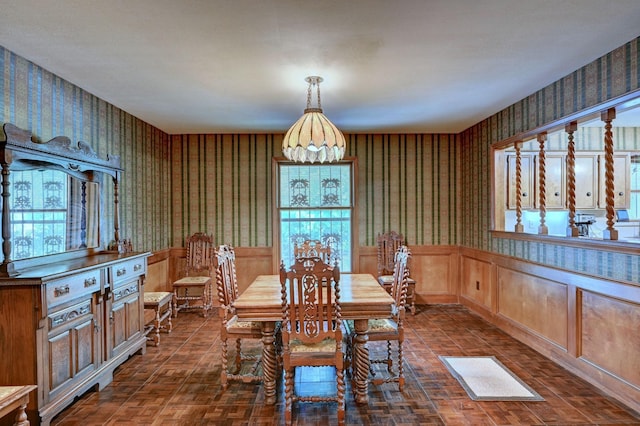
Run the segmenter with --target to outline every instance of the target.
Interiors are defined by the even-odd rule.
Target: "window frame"
[[[295,163],[283,157],[278,156],[272,158],[272,186],[274,189],[272,195],[272,203],[273,207],[272,218],[272,226],[273,232],[272,241],[273,245],[272,258],[272,269],[274,274],[279,271],[282,251],[280,245],[281,238],[280,233],[280,165],[294,165]],[[342,160],[331,164],[349,164],[351,171],[351,198],[352,202],[351,207],[351,273],[359,273],[360,268],[359,263],[359,238],[358,215],[359,210],[358,201],[358,163],[356,157],[346,157]]]

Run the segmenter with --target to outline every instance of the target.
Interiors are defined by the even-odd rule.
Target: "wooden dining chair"
[[[377,235],[378,281],[390,294],[393,280],[393,273],[395,265],[395,255],[399,247],[406,244],[403,235],[393,231],[388,232]],[[415,291],[416,281],[409,276],[407,291],[407,308],[415,315]]]
[[[205,318],[213,306],[212,283],[212,278],[214,266],[215,246],[212,235],[199,232],[188,237],[186,241],[186,253],[185,276],[174,282],[172,286],[174,295],[173,298],[173,316],[177,316],[178,311],[194,309],[201,309]]]
[[[281,263],[280,276],[282,299],[282,357],[285,374],[285,421],[288,425],[292,423],[292,403],[298,401],[313,402],[337,402],[337,418],[340,425],[344,424],[345,414],[345,391],[344,364],[343,333],[340,302],[339,269],[337,265],[332,267],[317,257],[310,258],[297,258],[289,271]],[[325,366],[335,366],[337,392],[335,396],[331,395],[297,396],[294,387],[294,378],[295,368],[304,366],[314,367]]]
[[[404,376],[403,363],[404,321],[409,273],[407,265],[411,254],[407,246],[401,245],[396,252],[391,290],[391,295],[394,300],[394,306],[392,312],[392,318],[386,319],[370,319],[368,325],[368,342],[387,341],[386,358],[370,358],[371,374],[370,382],[377,385],[390,382],[397,382],[401,392],[403,389],[405,380]],[[389,375],[377,378],[373,368],[374,364],[386,364]],[[393,371],[392,341],[397,341],[397,375]],[[352,332],[351,339],[355,337]]]
[[[238,295],[238,289],[235,262],[235,251],[230,245],[220,245],[216,251],[216,281],[218,297],[220,304],[218,311],[220,316],[221,322],[220,336],[222,353],[221,368],[221,385],[223,389],[227,389],[229,381],[237,381],[246,383],[262,381],[262,375],[256,374],[261,360],[260,355],[251,356],[242,352],[242,339],[254,339],[259,341],[262,339],[261,326],[259,322],[238,320],[235,312],[234,303]],[[228,343],[230,339],[235,339],[235,358],[232,372],[228,372]],[[242,372],[242,367],[244,361],[254,361],[248,371]]]
[[[323,245],[320,240],[305,240],[299,244],[296,241],[294,244],[294,258],[305,257],[318,257],[324,262],[328,264],[332,264],[332,251],[330,245]]]

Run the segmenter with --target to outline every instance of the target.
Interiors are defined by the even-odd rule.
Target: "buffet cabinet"
[[[7,385],[37,384],[37,390],[31,394],[27,414],[32,423],[48,425],[53,417],[89,389],[100,390],[112,381],[114,369],[136,352],[144,353],[146,349],[146,338],[144,334],[143,291],[149,253],[100,253],[95,255],[53,263],[24,270],[17,277],[0,277],[0,383]]]

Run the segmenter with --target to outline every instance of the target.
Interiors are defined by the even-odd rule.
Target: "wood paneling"
[[[461,258],[461,269],[460,296],[467,298],[481,305],[487,309],[492,309],[493,303],[493,288],[491,276],[492,265],[488,262],[482,261],[463,256]]]
[[[498,267],[497,272],[497,313],[519,324],[559,345],[563,348],[567,348],[567,329],[568,325],[567,310],[567,289],[566,285],[549,280],[533,276],[509,269]]]
[[[623,301],[584,290],[581,294],[581,333],[582,357],[595,365],[602,367],[613,374],[640,388],[640,324],[640,304]]]

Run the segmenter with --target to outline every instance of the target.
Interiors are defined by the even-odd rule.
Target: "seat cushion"
[[[320,342],[313,344],[305,344],[298,339],[292,339],[289,344],[291,353],[300,352],[314,352],[331,353],[335,353],[336,349],[336,342],[334,338],[325,338]]]
[[[158,304],[164,301],[165,303],[171,300],[173,293],[167,292],[144,292],[144,304]]]
[[[391,285],[393,282],[393,275],[383,275],[378,277],[378,282],[382,285]]]
[[[226,327],[227,331],[230,332],[257,331],[261,331],[261,323],[254,321],[240,321],[236,315],[227,322]]]
[[[174,282],[173,284],[178,286],[191,285],[203,285],[208,283],[212,281],[211,277],[207,276],[187,276],[189,277],[184,277]]]
[[[384,332],[393,332],[397,331],[397,323],[390,319],[371,319],[368,324],[369,328],[369,333]]]

